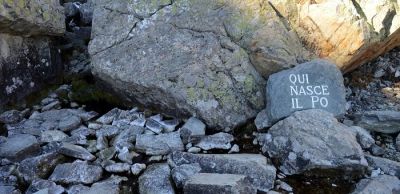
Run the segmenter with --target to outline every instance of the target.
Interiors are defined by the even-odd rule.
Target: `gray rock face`
[[[172,133],[168,133],[157,135],[152,135],[146,134],[138,135],[136,139],[136,143],[135,147],[139,152],[143,152],[147,155],[165,155],[170,153],[173,151],[182,151],[184,150],[184,146],[180,137],[180,134],[177,132],[170,132]]]
[[[64,132],[57,130],[46,130],[48,131],[43,131],[40,136],[40,141],[43,142],[47,143],[55,141],[61,141],[65,140],[69,136],[64,133]]]
[[[357,126],[353,126],[349,128],[352,130],[353,130],[356,135],[357,140],[363,149],[367,149],[371,147],[374,143],[375,145],[375,141],[368,131],[363,128]]]
[[[25,134],[17,134],[19,135],[14,135],[8,138],[4,143],[0,144],[0,157],[2,158],[6,158],[13,161],[19,161],[39,153],[40,149],[40,147],[37,140],[34,136]]]
[[[95,183],[89,188],[80,190],[77,194],[120,194],[121,192],[120,184],[124,181],[127,181],[127,178],[125,177],[111,176],[110,178],[100,182]]]
[[[105,168],[106,171],[111,172],[117,173],[126,172],[130,171],[131,166],[129,164],[123,163],[115,163],[113,164],[107,165]]]
[[[355,124],[369,130],[378,132],[391,134],[400,132],[400,112],[394,111],[369,111],[359,114],[357,114],[355,120]]]
[[[258,131],[262,131],[262,130],[267,128],[271,126],[271,123],[268,116],[267,109],[264,109],[258,113],[254,122],[255,122],[256,127]]]
[[[201,170],[201,168],[199,164],[198,163],[195,163],[191,164],[183,164],[172,169],[171,174],[175,184],[177,188],[183,188],[183,187],[185,183],[189,178],[195,174],[200,172]]]
[[[187,121],[179,130],[179,131],[181,135],[182,141],[186,144],[192,140],[193,139],[201,137],[205,135],[206,125],[200,120],[194,117],[192,117],[187,120]]]
[[[111,143],[115,146],[118,145],[122,146],[128,144],[132,144],[136,142],[136,136],[141,134],[144,132],[144,128],[143,127],[135,126],[127,126],[126,128],[113,139]]]
[[[267,111],[270,122],[273,123],[292,114],[293,112],[308,109],[322,109],[332,113],[336,116],[344,115],[346,108],[345,92],[342,75],[340,71],[335,65],[323,60],[316,60],[299,65],[291,69],[279,72],[270,76],[267,83],[267,93],[266,97]]]
[[[122,94],[128,96],[145,105],[155,107],[177,115],[194,115],[204,121],[211,128],[230,129],[254,117],[264,106],[264,87],[265,81],[260,74],[267,76],[272,73],[294,65],[304,57],[300,42],[293,32],[289,32],[270,5],[260,0],[254,2],[249,0],[243,1],[239,0],[218,2],[214,1],[208,2],[182,0],[157,2],[153,4],[142,2],[130,2],[122,0],[96,3],[93,16],[93,24],[92,39],[89,48],[92,58],[93,74],[110,85]]]
[[[256,189],[250,182],[248,177],[244,175],[226,174],[201,173],[198,173],[188,179],[184,187],[184,193],[198,194],[205,193],[233,194],[244,193],[253,194],[258,193]]]
[[[40,191],[45,190],[47,190],[48,191],[44,193],[51,194],[62,194],[65,190],[62,186],[58,185],[51,181],[41,179],[37,179],[33,181],[27,190],[25,194],[33,194]]]
[[[270,128],[263,142],[263,152],[267,154],[274,159],[277,159],[281,165],[279,168],[282,172],[289,175],[296,174],[315,169],[325,169],[341,171],[355,175],[362,175],[367,167],[367,163],[362,150],[360,146],[357,142],[355,134],[346,126],[340,123],[334,118],[332,114],[322,110],[316,109],[297,111],[291,116],[279,122]]]
[[[229,150],[231,147],[231,143],[234,139],[233,135],[226,133],[220,132],[215,134],[203,137],[200,141],[200,142],[195,145],[196,146],[204,150],[218,149],[222,149]]]
[[[400,151],[400,134],[399,134],[396,139],[396,140],[395,144],[398,151]]]
[[[94,160],[97,158],[84,148],[80,146],[67,143],[64,142],[58,151],[58,152],[67,156],[68,156],[84,160],[90,160],[88,161]]]
[[[267,158],[261,155],[257,154],[193,154],[181,152],[173,152],[170,156],[169,160],[169,164],[175,167],[185,164],[191,164],[196,163],[200,164],[202,174],[203,173],[233,174],[244,175],[249,177],[252,184],[259,190],[265,192],[273,188],[276,174],[276,170],[273,166],[268,164]]]
[[[168,194],[174,194],[175,192],[172,183],[170,179],[170,168],[168,164],[162,163],[164,164],[154,164],[149,166],[144,173],[140,176],[138,181],[139,185],[139,193],[142,194],[161,194],[159,193]]]
[[[0,72],[2,76],[0,79],[0,108],[7,103],[14,103],[20,101],[22,98],[31,93],[39,90],[46,84],[54,82],[61,74],[63,65],[58,61],[61,59],[59,53],[53,48],[53,44],[49,38],[45,37],[38,37],[30,38],[5,34],[0,33]],[[8,23],[3,23],[2,20],[5,19],[2,15],[4,3],[0,5],[0,32],[8,29],[1,27],[1,26]],[[19,1],[22,2],[38,2],[33,0],[31,1]],[[7,1],[11,3],[16,1]],[[35,28],[26,28],[29,29],[37,29]],[[64,24],[63,20],[60,24]],[[37,14],[38,10],[34,13]]]
[[[363,179],[357,183],[356,188],[352,193],[353,194],[367,194],[390,193],[394,194],[396,193],[400,193],[400,181],[397,177],[386,175],[380,175],[380,176],[373,178],[367,179]]]
[[[8,33],[22,35],[62,35],[65,30],[65,19],[62,6],[60,6],[59,1],[51,0],[40,1],[38,0],[29,0],[27,1],[4,1],[0,6],[0,33]]]
[[[18,167],[18,171],[25,181],[29,183],[33,180],[39,178],[44,179],[48,177],[52,172],[57,165],[65,161],[66,159],[63,155],[53,152],[54,153],[50,153],[31,158],[28,158],[22,161]]]
[[[89,165],[87,162],[78,160],[72,163],[66,163],[57,165],[55,169],[49,179],[50,180],[58,183],[65,184],[90,184],[99,180],[102,176],[103,171],[101,167],[93,165]]]
[[[21,193],[16,187],[12,186],[6,186],[0,185],[0,193],[4,193],[15,194],[21,194]]]
[[[22,119],[19,111],[15,110],[9,110],[11,111],[7,111],[0,114],[0,122],[5,124],[9,124],[16,123],[20,121]]]
[[[389,175],[396,176],[399,178],[400,178],[400,163],[395,161],[390,160],[385,158],[378,157],[367,155],[365,157],[367,160],[369,165],[374,168],[380,168],[384,173]]]

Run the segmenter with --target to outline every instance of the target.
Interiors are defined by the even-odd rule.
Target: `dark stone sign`
[[[322,109],[332,113],[337,116],[343,115],[345,112],[346,99],[345,101],[345,92],[342,75],[339,69],[333,64],[324,60],[315,60],[310,62],[301,64],[291,69],[279,72],[274,74],[269,77],[267,85],[267,93],[266,97],[267,103],[267,111],[269,122],[273,123],[292,114],[294,112],[307,109]]]

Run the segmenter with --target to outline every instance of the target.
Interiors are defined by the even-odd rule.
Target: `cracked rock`
[[[93,165],[89,165],[87,162],[78,160],[72,163],[66,163],[57,165],[55,169],[49,179],[50,180],[58,183],[65,184],[89,184],[93,183],[97,181],[102,177],[103,171],[101,167]]]

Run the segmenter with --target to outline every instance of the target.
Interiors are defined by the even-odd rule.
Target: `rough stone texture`
[[[182,152],[173,152],[170,156],[169,160],[169,164],[173,166],[179,166],[185,164],[189,164],[196,163],[200,164],[202,174],[203,173],[233,174],[245,175],[249,177],[253,185],[259,190],[265,192],[273,188],[276,174],[276,170],[273,166],[268,164],[267,158],[261,155],[257,154],[193,154]]]
[[[0,4],[0,33],[5,33],[21,35],[56,35],[60,36],[64,34],[65,28],[65,24],[64,9],[60,5],[58,0],[18,0],[14,1],[2,1]]]
[[[48,191],[43,193],[50,194],[60,194],[64,193],[65,189],[62,186],[58,185],[51,181],[40,179],[35,179],[32,183],[28,188],[25,194],[33,194],[40,191],[45,190],[47,190]]]
[[[203,137],[200,141],[200,142],[195,145],[196,146],[204,150],[218,149],[222,149],[229,150],[231,147],[231,143],[234,139],[233,135],[227,133],[221,132],[215,134]]]
[[[171,174],[173,180],[177,188],[183,188],[183,187],[185,183],[189,178],[195,174],[200,172],[201,170],[201,168],[199,164],[198,163],[195,163],[191,164],[183,164],[172,169]]]
[[[40,140],[42,142],[47,143],[55,141],[62,141],[69,137],[69,136],[64,133],[64,132],[57,130],[46,130],[48,131],[44,131],[41,133]]]
[[[397,150],[400,151],[400,134],[398,134],[396,139],[395,142],[396,140],[395,145]]]
[[[394,194],[396,193],[400,193],[400,181],[397,177],[386,175],[380,175],[380,176],[372,178],[363,179],[356,184],[356,189],[351,193],[354,194],[374,194],[383,193],[381,194],[388,193]]]
[[[84,148],[80,146],[67,143],[64,142],[58,151],[58,152],[67,156],[68,156],[84,160],[94,160],[97,158]]]
[[[60,60],[59,54],[53,45],[49,38],[43,37],[28,38],[0,33],[0,72],[2,75],[0,78],[0,108],[7,103],[13,103],[17,102],[27,95],[40,89],[44,84],[53,83],[61,73],[62,67]],[[2,7],[4,5],[0,3],[0,26],[3,24],[1,21],[4,17],[1,17]],[[4,28],[0,27],[0,31],[4,30]],[[20,0],[19,2],[28,2]],[[10,3],[14,1],[6,1]]]
[[[246,176],[242,175],[226,174],[200,173],[198,173],[189,178],[185,184],[184,189],[184,193],[198,194],[205,193],[233,194],[246,193],[250,194],[257,193],[257,191]]]
[[[80,190],[77,194],[118,194],[122,193],[120,186],[121,182],[126,181],[127,181],[127,177],[123,177],[115,176],[114,175],[109,178],[103,181],[95,183],[89,188]]]
[[[63,155],[53,152],[54,153],[50,153],[31,158],[28,158],[22,161],[18,167],[18,171],[24,180],[25,181],[29,183],[33,180],[39,178],[45,179],[49,176],[57,165],[65,161],[66,159]]]
[[[17,135],[9,136],[5,143],[0,144],[0,157],[2,158],[6,158],[13,161],[19,161],[39,153],[40,151],[40,147],[37,140],[34,136],[25,134],[19,134]]]
[[[306,58],[301,45],[295,34],[289,31],[268,3],[260,0],[252,1],[248,0],[222,1],[192,1],[186,0],[168,1],[157,1],[151,4],[141,1],[129,2],[122,0],[115,1],[103,0],[101,4],[97,2],[94,10],[92,40],[89,46],[89,50],[92,56],[92,71],[94,75],[112,86],[117,91],[145,105],[156,107],[164,111],[173,113],[177,116],[182,115],[193,115],[204,120],[208,127],[221,129],[232,128],[256,116],[257,112],[264,106],[263,95],[264,80],[256,70],[265,76],[296,64]]]
[[[267,128],[271,126],[271,122],[269,121],[268,112],[267,114],[267,109],[264,109],[258,113],[254,122],[256,126],[257,130],[257,131],[261,131],[266,129]]]
[[[345,105],[346,105],[345,92],[342,75],[335,65],[324,60],[316,60],[301,64],[291,69],[274,74],[269,77],[267,85],[267,93],[266,97],[267,111],[269,122],[274,123],[296,111],[315,108],[316,109],[323,109],[334,114],[336,116],[340,116],[344,115],[346,110]],[[322,101],[325,97],[327,101]],[[305,75],[308,74],[308,80]],[[298,99],[298,105],[295,100]]]
[[[356,126],[351,126],[350,128],[356,135],[357,140],[359,144],[360,144],[363,149],[367,149],[371,147],[374,143],[375,145],[375,141],[371,135],[366,129]]]
[[[139,185],[139,193],[144,194],[161,194],[159,193],[168,194],[174,194],[175,192],[172,184],[173,184],[170,179],[170,168],[168,164],[162,163],[164,164],[154,164],[149,166],[144,173],[140,176],[138,181]]]
[[[396,111],[366,111],[366,112],[359,114],[357,114],[355,120],[355,124],[369,130],[378,132],[391,134],[400,132],[400,112]]]
[[[8,110],[10,111],[6,111],[0,114],[0,122],[6,124],[10,124],[19,122],[22,119],[21,116],[20,112],[16,110]]]
[[[326,58],[333,61],[343,70],[347,72],[395,47],[400,45],[400,19],[399,10],[400,2],[385,0],[379,1],[357,0],[322,0],[318,1],[306,0],[296,0],[292,1],[286,0],[270,0],[271,3],[283,17],[287,18],[291,26],[310,50],[321,58]]]
[[[76,162],[70,163],[61,164],[57,165],[55,169],[49,179],[50,180],[58,183],[65,184],[90,184],[97,181],[102,177],[103,171],[101,167],[93,165],[88,165],[88,163],[84,161],[81,161],[77,160]]]
[[[355,176],[363,175],[365,170],[368,165],[366,161],[362,150],[356,139],[356,135],[346,126],[340,123],[334,118],[332,114],[322,110],[315,109],[296,112],[291,116],[279,122],[270,128],[263,143],[263,152],[272,158],[277,160],[280,164],[279,169],[284,173],[288,175],[299,174],[317,169],[336,170],[340,173],[351,174]]]
[[[366,155],[365,158],[367,159],[369,166],[370,166],[377,169],[378,168],[380,168],[384,173],[389,175],[396,176],[399,178],[400,178],[400,163],[395,161],[390,160],[385,158],[377,157],[369,155]]]
[[[168,133],[157,135],[151,135],[147,134],[137,135],[135,149],[136,147],[137,151],[145,153],[147,155],[165,155],[170,153],[173,151],[182,151],[184,150],[184,146],[178,132],[170,132],[172,133]]]

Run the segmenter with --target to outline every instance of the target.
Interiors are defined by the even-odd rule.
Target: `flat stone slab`
[[[276,170],[274,166],[268,164],[267,158],[265,156],[258,154],[194,154],[183,152],[173,152],[170,156],[170,164],[177,166],[185,164],[189,164],[198,163],[201,168],[201,173],[235,174],[248,176],[250,178],[250,182],[260,191],[266,192],[273,188],[276,175]]]
[[[399,178],[400,178],[400,162],[393,161],[389,159],[378,157],[372,156],[370,155],[366,155],[365,157],[368,162],[369,166],[370,166],[377,169],[378,168],[380,168],[384,173],[389,175],[396,176]]]
[[[186,182],[184,188],[184,193],[197,194],[207,193],[230,194],[244,193],[248,194],[257,193],[256,189],[250,182],[248,177],[244,175],[228,174],[201,173],[198,173],[189,178]]]
[[[100,166],[90,165],[85,161],[80,161],[78,160],[72,163],[66,163],[57,165],[55,169],[49,179],[49,180],[53,181],[57,183],[66,184],[89,184],[93,183],[101,179],[103,173],[103,169]]]
[[[0,144],[0,158],[6,158],[10,160],[17,161],[19,161],[36,154],[40,152],[40,147],[36,137],[26,134],[18,134],[10,137],[4,143]]]
[[[231,143],[234,139],[233,135],[227,133],[221,132],[211,135],[205,136],[202,138],[201,138],[200,142],[195,145],[195,146],[200,148],[204,150],[218,149],[222,149],[229,150],[231,147]]]
[[[64,142],[60,148],[58,152],[67,156],[68,156],[80,159],[87,160],[91,161],[96,159],[96,157],[89,152],[89,151],[84,148],[80,146],[67,143]]]
[[[157,135],[153,135],[147,134],[137,135],[135,148],[136,148],[138,152],[141,152],[146,154],[147,155],[165,155],[170,153],[173,151],[177,150],[182,151],[184,150],[184,146],[180,137],[180,134],[177,132],[170,132],[172,133],[168,133]]]
[[[353,194],[385,194],[383,193],[393,194],[400,193],[400,181],[397,177],[393,176],[385,175],[380,175],[380,176],[372,178],[368,178],[360,180],[356,185],[356,189],[351,193]]]
[[[308,109],[322,109],[332,113],[336,116],[340,116],[345,114],[346,108],[345,91],[342,74],[336,65],[324,60],[315,60],[310,62],[301,64],[291,69],[281,71],[270,76],[267,83],[266,97],[267,111],[269,119],[269,122],[274,123],[281,119],[290,115],[296,111]]]
[[[355,124],[366,129],[373,131],[389,134],[397,133],[400,132],[400,112],[398,111],[367,111],[363,113],[359,113],[355,115]]]

